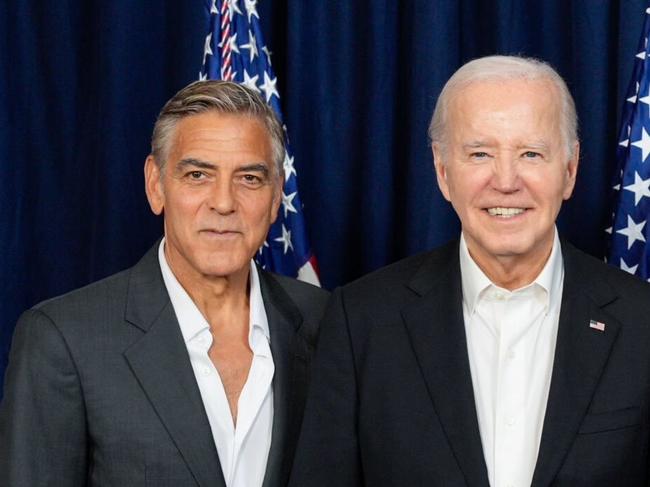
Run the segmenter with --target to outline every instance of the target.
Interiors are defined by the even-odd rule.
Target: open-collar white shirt
[[[227,487],[262,487],[271,443],[273,419],[273,396],[272,381],[274,373],[274,362],[271,354],[269,325],[262,298],[259,278],[255,264],[251,261],[249,279],[249,345],[253,353],[253,357],[247,380],[241,392],[238,402],[237,425],[234,425],[226,394],[219,374],[208,355],[213,339],[208,322],[174,275],[164,257],[164,238],[160,243],[158,256],[163,278],[182,333],[212,432]]]
[[[542,271],[532,283],[511,292],[492,283],[470,256],[463,235],[460,244],[460,263],[463,299],[463,310],[470,366],[481,440],[491,487],[530,487],[536,464],[551,380],[556,342],[563,285],[564,269],[559,239],[556,229],[552,251]]]

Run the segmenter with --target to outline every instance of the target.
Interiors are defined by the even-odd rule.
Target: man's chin
[[[520,259],[524,260],[532,258],[539,253],[544,253],[547,251],[541,248],[542,246],[536,244],[531,239],[515,238],[509,238],[505,237],[495,242],[487,242],[483,247],[482,253],[487,257],[496,260],[516,260]]]
[[[208,252],[196,261],[199,271],[206,276],[222,277],[226,277],[248,271],[250,264],[250,259],[242,255],[233,255],[233,252]]]

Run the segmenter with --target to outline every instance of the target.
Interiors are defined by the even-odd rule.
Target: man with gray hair
[[[284,147],[283,128],[272,110],[254,91],[232,82],[198,81],[178,92],[163,108],[155,124],[150,155],[146,159],[144,171],[147,198],[154,214],[164,214],[164,237],[131,269],[41,304],[24,313],[16,327],[0,413],[0,485],[14,487],[104,485],[127,486],[278,487],[286,485],[293,460],[306,395],[310,359],[327,293],[319,288],[265,272],[252,262],[278,212],[282,192]]]
[[[578,166],[579,147],[574,103],[564,81],[550,66],[537,60],[495,55],[461,66],[442,90],[429,127],[438,186],[458,215],[462,228],[460,239],[441,248],[403,260],[336,291],[323,319],[302,432],[290,485],[296,487],[347,486],[648,486],[650,379],[650,288],[648,284],[586,255],[559,238],[554,224],[562,203],[573,192]]]

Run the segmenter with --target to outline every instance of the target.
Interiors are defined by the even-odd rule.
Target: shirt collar
[[[261,292],[261,286],[257,267],[252,259],[250,265],[251,266],[249,275],[250,289],[249,299],[251,334],[254,327],[259,329],[268,341],[270,338],[270,330]]]
[[[547,311],[552,302],[559,301],[555,298],[561,294],[564,273],[562,253],[557,228],[555,228],[553,245],[551,253],[541,272],[533,282],[512,292],[498,287],[486,276],[470,255],[467,246],[464,236],[461,232],[459,251],[463,302],[469,313],[473,313],[478,302],[486,290],[492,287],[497,288],[507,294],[518,293],[537,286],[543,291],[543,303]]]
[[[158,248],[158,258],[165,286],[167,290],[178,321],[180,326],[181,332],[186,343],[190,342],[205,330],[209,330],[209,324],[189,295],[178,281],[168,264],[164,252],[165,238],[163,238]],[[255,354],[258,349],[256,335],[261,332],[268,344],[270,337],[269,327],[262,296],[259,276],[255,263],[251,260],[250,265],[249,282],[250,286],[249,295],[249,344]]]

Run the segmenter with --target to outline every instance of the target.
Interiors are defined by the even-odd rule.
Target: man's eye
[[[536,158],[541,157],[541,154],[538,153],[533,151],[527,151],[523,153],[523,157],[526,158]]]
[[[256,185],[261,185],[263,181],[261,177],[257,175],[253,174],[245,174],[241,176],[241,178],[243,182],[249,185],[258,186]]]
[[[192,171],[187,174],[187,175],[190,179],[195,180],[200,180],[204,178],[205,176],[205,174],[203,172],[199,171]]]
[[[480,158],[485,158],[489,157],[489,154],[485,152],[481,151],[477,151],[470,154],[470,157],[475,158],[482,159]]]

